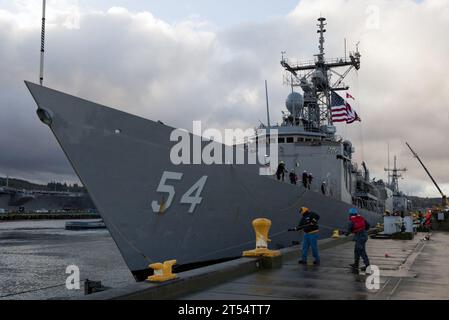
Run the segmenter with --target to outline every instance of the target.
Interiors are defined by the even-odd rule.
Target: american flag
[[[345,122],[350,124],[356,121],[362,121],[358,115],[352,108],[349,103],[346,102],[341,96],[334,92],[331,92],[331,106],[332,122]]]
[[[348,115],[347,123],[350,124],[356,121],[357,121],[361,122],[361,118],[358,116],[357,112],[353,110],[349,103],[346,102],[347,113]]]

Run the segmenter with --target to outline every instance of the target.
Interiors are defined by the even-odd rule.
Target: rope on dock
[[[66,283],[62,284],[54,285],[51,286],[34,289],[13,293],[8,294],[0,296],[0,299],[14,296],[23,295],[23,294],[37,292],[55,288],[59,287],[66,286]],[[83,280],[79,280],[80,285],[81,284],[84,283],[85,280],[88,280],[86,279],[81,279]]]

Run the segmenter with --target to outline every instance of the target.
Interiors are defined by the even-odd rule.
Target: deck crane
[[[419,161],[430,178],[438,190],[442,197],[442,206],[443,208],[447,206],[448,204],[447,200],[447,196],[443,193],[439,186],[426,167],[419,157],[417,153],[412,149],[410,145],[406,142],[406,144],[411,151],[414,157],[416,157],[418,161]]]

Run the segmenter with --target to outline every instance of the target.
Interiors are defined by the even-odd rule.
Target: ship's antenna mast
[[[346,56],[346,48],[344,57],[333,59],[325,59],[325,39],[324,34],[328,31],[324,28],[327,27],[326,18],[319,16],[318,21],[319,47],[318,45],[319,53],[315,55],[315,61],[304,61],[293,64],[289,61],[283,51],[281,63],[282,67],[289,73],[290,77],[286,78],[286,83],[294,87],[301,87],[304,93],[304,111],[303,119],[305,131],[320,132],[330,136],[334,135],[331,130],[327,131],[329,126],[333,124],[331,109],[331,93],[337,91],[344,91],[350,88],[343,83],[343,81],[352,69],[360,70],[360,60],[361,56],[358,50],[358,45],[356,52],[349,52],[349,57]],[[337,71],[340,68],[346,68],[345,72]],[[330,77],[335,76],[335,78]]]
[[[404,172],[408,171],[407,170],[406,168],[399,169],[397,166],[397,158],[398,157],[394,156],[394,169],[388,168],[383,169],[387,172],[388,172],[389,178],[391,177],[391,186],[393,190],[395,193],[399,192],[399,187],[398,180],[403,176],[399,173]]]
[[[43,85],[44,69],[44,63],[45,43],[45,24],[46,4],[46,0],[43,0],[42,11],[42,21],[41,38],[41,42],[40,69],[40,83],[41,87]]]
[[[319,24],[318,23],[319,30],[317,31],[320,35],[319,42],[319,49],[320,53],[318,55],[319,60],[321,63],[324,59],[324,45],[325,41],[324,34],[326,31],[327,30],[323,28],[328,24],[324,22],[327,20],[323,17],[318,18]]]
[[[271,127],[270,120],[269,103],[268,93],[268,89],[267,80],[265,80],[265,84],[266,98],[267,117],[267,123],[269,129]]]

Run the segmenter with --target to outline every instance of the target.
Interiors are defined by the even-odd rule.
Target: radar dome
[[[303,96],[299,93],[295,92],[293,92],[288,95],[286,102],[286,106],[288,110],[293,116],[297,116],[299,115],[302,108],[303,108],[304,102]]]

